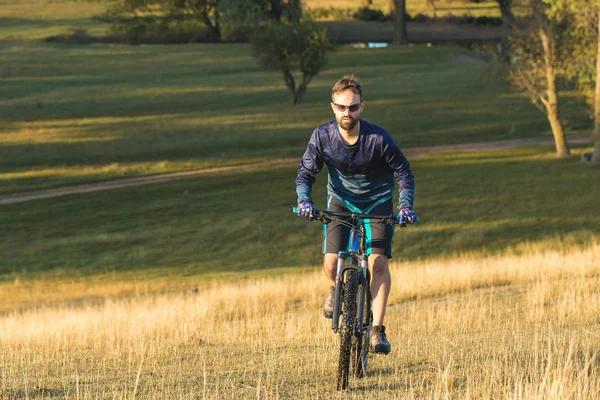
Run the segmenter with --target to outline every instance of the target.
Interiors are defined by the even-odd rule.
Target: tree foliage
[[[224,39],[248,38],[262,23],[273,20],[281,22],[298,22],[302,17],[302,12],[300,0],[219,0],[218,10],[221,17],[223,35]]]
[[[310,82],[321,70],[327,63],[327,52],[333,48],[327,38],[325,28],[318,28],[312,20],[300,20],[284,22],[273,19],[263,24],[257,29],[252,38],[252,53],[263,68],[279,71],[283,74],[285,84],[291,95],[292,103],[297,104],[305,93]],[[294,71],[299,71],[300,80],[297,85],[294,75]]]
[[[205,27],[208,31],[209,38],[213,40],[219,40],[221,35],[218,7],[218,0],[120,0],[111,6],[107,14],[117,25],[117,30],[136,38],[145,35],[172,33],[184,30],[190,33],[198,32],[201,27]],[[190,41],[194,41],[200,37],[193,34]]]

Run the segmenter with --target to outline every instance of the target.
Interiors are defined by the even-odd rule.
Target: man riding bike
[[[392,138],[383,128],[360,119],[364,106],[360,81],[353,75],[345,75],[333,85],[331,106],[336,119],[314,129],[306,150],[302,158],[296,181],[298,201],[298,214],[311,219],[314,210],[311,192],[315,177],[325,163],[328,169],[327,202],[327,211],[352,212],[377,215],[393,215],[393,199],[394,183],[398,183],[399,197],[399,218],[413,223],[416,215],[412,212],[414,193],[414,181],[409,163]],[[393,225],[382,223],[370,223],[367,219],[366,226],[368,263],[371,274],[371,294],[373,301],[373,324],[370,341],[370,351],[388,355],[392,349],[385,332],[384,319],[391,283],[388,261],[392,256]],[[326,225],[323,248],[324,260],[323,267],[327,278],[334,284],[336,273],[338,252],[344,250],[349,238],[349,229],[339,223],[332,222]],[[330,319],[333,311],[333,285],[323,307],[324,316]]]

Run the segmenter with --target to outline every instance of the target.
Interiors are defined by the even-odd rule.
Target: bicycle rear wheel
[[[352,342],[354,335],[356,323],[356,306],[358,283],[358,271],[351,269],[345,271],[344,285],[342,301],[342,321],[340,329],[340,350],[337,377],[337,390],[345,390],[348,386],[349,371],[351,363],[351,358]]]
[[[359,329],[359,321],[356,321],[357,328],[353,337],[352,342],[351,358],[352,360],[351,370],[354,376],[361,378],[366,377],[369,348],[370,331],[372,324],[372,302],[369,283],[370,279],[369,271],[367,269],[367,274],[366,281],[359,284],[358,289],[358,294],[363,289],[363,285],[365,285],[365,297],[364,297],[362,329]]]

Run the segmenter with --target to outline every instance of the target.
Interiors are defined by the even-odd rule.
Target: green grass
[[[299,156],[303,151],[312,128],[333,118],[328,104],[331,84],[345,73],[353,72],[362,78],[367,105],[363,117],[387,128],[402,148],[551,135],[545,117],[524,98],[510,91],[507,82],[491,67],[461,48],[420,46],[372,50],[343,47],[331,55],[328,67],[312,81],[302,104],[293,107],[279,74],[261,70],[250,55],[250,48],[247,44],[166,46],[56,45],[25,43],[1,43],[0,48],[0,79],[3,95],[0,101],[0,182],[0,194],[128,176],[133,176],[234,164],[276,157]],[[574,101],[563,110],[572,130],[588,129],[590,124],[584,109]]]
[[[150,186],[69,196],[1,207],[0,223],[4,228],[0,249],[0,275],[5,279],[51,276],[61,277],[115,272],[143,276],[185,276],[237,271],[246,271],[320,264],[321,226],[296,217],[290,212],[295,200],[294,182],[296,167],[289,167],[250,173],[227,173]],[[461,153],[412,160],[417,185],[415,210],[422,217],[419,225],[397,231],[394,246],[396,258],[414,259],[443,257],[466,253],[489,254],[511,248],[516,250],[530,243],[552,247],[567,243],[583,245],[600,236],[600,215],[597,211],[600,171],[569,161],[555,159],[550,148],[476,153]],[[316,183],[314,198],[324,200],[325,172]]]

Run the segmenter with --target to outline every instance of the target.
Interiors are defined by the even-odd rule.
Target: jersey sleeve
[[[297,199],[298,203],[305,201],[312,201],[312,186],[315,181],[315,175],[321,171],[323,164],[322,153],[317,128],[313,132],[308,144],[305,152],[300,162],[300,168],[297,175],[296,182]]]
[[[382,157],[384,160],[394,172],[395,181],[398,185],[399,197],[398,209],[407,208],[413,209],[414,195],[414,178],[410,166],[410,164],[402,152],[390,136],[387,134],[382,147]]]

